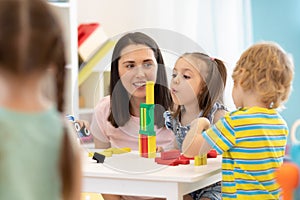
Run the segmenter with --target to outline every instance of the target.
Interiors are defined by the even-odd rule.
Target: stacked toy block
[[[140,104],[140,120],[139,141],[139,150],[140,156],[147,158],[155,158],[156,154],[156,133],[154,129],[154,110],[155,106],[154,101],[154,83],[153,81],[149,81],[147,82],[146,83],[146,103],[144,103]]]

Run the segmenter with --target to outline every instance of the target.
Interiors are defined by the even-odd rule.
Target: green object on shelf
[[[80,70],[78,74],[78,85],[80,86],[89,76],[92,72],[93,69],[97,64],[109,51],[115,45],[115,41],[109,40],[106,42],[105,42],[103,46],[101,46],[99,50],[83,65]]]

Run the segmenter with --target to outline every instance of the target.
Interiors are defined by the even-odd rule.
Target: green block
[[[151,135],[155,134],[154,129],[154,111],[155,105],[153,104],[146,104],[142,103],[144,104],[140,104],[140,130],[148,135],[148,132]]]
[[[139,134],[141,134],[149,136],[156,136],[156,132],[154,130],[152,131],[145,131],[141,130],[140,129]]]

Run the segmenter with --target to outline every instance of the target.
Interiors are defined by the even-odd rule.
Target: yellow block
[[[194,157],[194,165],[196,166],[207,165],[207,154],[201,154],[203,155],[198,155]]]
[[[148,158],[155,158],[156,156],[156,136],[148,136]]]
[[[131,148],[126,147],[124,148],[109,148],[104,150],[104,152],[112,152],[112,154],[119,154],[131,152]]]
[[[154,82],[152,81],[147,81],[146,84],[146,104],[154,104]]]

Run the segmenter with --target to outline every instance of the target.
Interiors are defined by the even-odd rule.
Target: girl
[[[212,58],[205,54],[201,53],[186,53],[179,58],[176,63],[174,68],[170,88],[171,86],[171,93],[174,103],[178,108],[173,112],[166,111],[164,114],[166,126],[174,132],[179,150],[182,150],[182,144],[185,137],[190,128],[190,125],[193,120],[200,117],[206,117],[210,122],[212,124],[225,115],[225,108],[221,103],[223,92],[225,87],[227,74],[226,69],[222,61]],[[211,187],[209,187],[198,191],[191,194],[194,199],[221,199],[220,186],[219,183]],[[186,196],[185,199],[189,199],[191,197]]]
[[[142,33],[136,32],[125,34],[117,43],[112,54],[110,85],[110,96],[104,97],[96,106],[90,129],[93,134],[96,148],[120,147],[129,147],[134,150],[138,150],[138,142],[140,107],[140,103],[144,103],[146,99],[146,94],[145,87],[146,81],[155,81],[154,89],[155,101],[155,121],[157,145],[166,149],[170,149],[174,147],[174,137],[173,133],[164,127],[163,114],[164,111],[170,109],[172,104],[171,97],[167,84],[167,78],[163,58],[160,49],[153,39]],[[120,199],[120,196],[103,195],[104,199]],[[122,197],[125,199],[137,199],[137,197]]]
[[[0,2],[0,115],[0,137],[5,139],[0,139],[0,199],[46,200],[73,199],[80,199],[80,181],[81,174],[78,150],[64,127],[62,114],[63,110],[63,95],[65,68],[65,62],[62,33],[58,24],[45,1],[37,0],[7,0]],[[56,72],[57,97],[55,105],[46,97],[41,85],[49,72]]]

